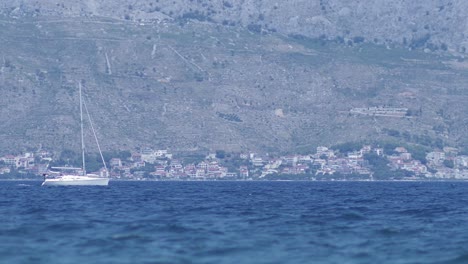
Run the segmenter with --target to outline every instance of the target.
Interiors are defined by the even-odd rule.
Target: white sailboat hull
[[[43,183],[42,182],[42,186],[108,186],[109,180],[109,178],[104,178],[81,176],[64,176],[57,178],[45,179]]]

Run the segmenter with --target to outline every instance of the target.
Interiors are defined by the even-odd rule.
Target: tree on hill
[[[402,178],[414,176],[414,173],[410,172],[411,171],[399,170],[391,170],[391,169],[388,165],[388,161],[386,158],[376,155],[378,154],[372,153],[368,153],[370,154],[365,154],[364,157],[369,163],[372,167],[374,174],[374,178],[378,180],[383,180],[402,179]]]

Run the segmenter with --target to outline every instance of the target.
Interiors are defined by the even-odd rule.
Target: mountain
[[[468,2],[460,0],[375,0],[352,2],[344,0],[294,0],[277,2],[266,0],[142,0],[81,0],[72,2],[52,0],[31,1],[17,0],[5,0],[0,6],[4,13],[16,16],[29,15],[38,17],[51,16],[65,17],[88,16],[96,16],[135,21],[141,20],[188,19],[213,22],[225,25],[249,27],[258,31],[273,31],[285,34],[298,34],[314,38],[340,39],[364,41],[388,45],[402,45],[413,48],[425,47],[431,50],[447,50],[464,53],[468,45],[468,19],[466,15],[468,8]]]
[[[168,147],[174,150],[211,150],[308,151],[319,145],[331,145],[348,141],[387,140],[410,142],[432,147],[447,146],[468,147],[466,135],[468,120],[467,94],[468,64],[464,58],[466,42],[467,4],[461,1],[372,1],[352,5],[344,1],[289,1],[282,3],[267,1],[122,1],[101,1],[83,0],[70,3],[45,0],[32,3],[9,0],[0,3],[0,81],[2,114],[0,118],[0,150],[11,151],[41,146],[59,151],[68,148],[78,148],[79,136],[76,131],[79,127],[77,84],[82,80],[90,110],[104,149],[132,149],[138,146]],[[404,111],[401,116],[390,111]],[[392,116],[379,116],[382,111]]]

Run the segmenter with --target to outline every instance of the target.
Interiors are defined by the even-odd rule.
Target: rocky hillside
[[[377,1],[373,4],[346,6],[344,1],[289,1],[283,4],[264,1],[104,1],[83,0],[72,3],[45,0],[32,3],[11,0],[1,2],[0,28],[0,88],[1,92],[0,145],[2,151],[22,150],[40,145],[52,149],[78,148],[78,108],[77,83],[82,80],[89,107],[105,149],[132,149],[138,146],[170,147],[174,150],[223,150],[308,151],[319,144],[332,145],[340,142],[366,140],[398,140],[430,146],[468,146],[466,135],[468,120],[467,96],[468,63],[463,59],[466,17],[458,13],[466,3],[453,1],[442,6],[438,0],[418,5],[413,1],[397,5],[397,1]],[[385,111],[404,110],[404,117],[358,114],[356,108],[384,107]]]
[[[50,16],[70,17],[83,16],[99,16],[125,20],[141,21],[185,18],[219,23],[224,25],[249,27],[253,31],[266,32],[278,32],[284,34],[296,34],[316,38],[320,37],[332,40],[359,42],[363,41],[391,46],[400,45],[412,48],[425,48],[432,51],[438,50],[465,53],[468,43],[468,1],[458,0],[375,0],[351,2],[346,0],[297,0],[281,1],[259,0],[143,0],[90,0],[68,1],[46,0],[37,1],[5,0],[0,5],[4,13],[16,16],[31,15],[39,17]]]

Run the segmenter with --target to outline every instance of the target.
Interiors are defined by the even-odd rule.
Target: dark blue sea
[[[437,263],[468,263],[468,182],[240,182],[110,182],[109,187],[41,187],[39,182],[16,182],[0,182],[0,263],[220,263]]]

